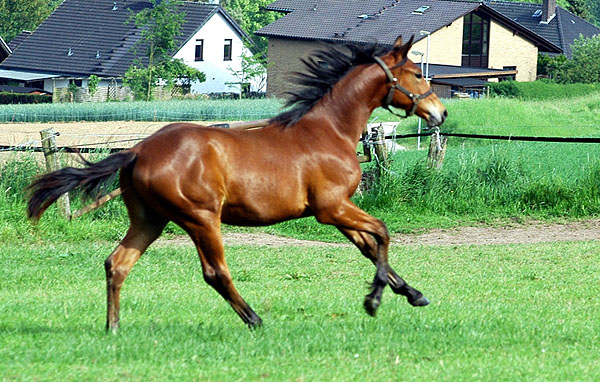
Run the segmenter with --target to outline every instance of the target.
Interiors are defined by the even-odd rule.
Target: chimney
[[[554,17],[556,14],[556,0],[543,0],[542,8],[542,12],[541,19],[540,23],[544,24],[548,24]]]

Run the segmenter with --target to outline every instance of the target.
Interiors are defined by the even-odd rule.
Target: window
[[[499,79],[500,81],[507,80],[516,80],[516,75],[511,75],[502,77]],[[517,66],[503,66],[503,70],[506,71],[515,71],[517,70]]]
[[[430,7],[431,6],[422,6],[412,12],[412,14],[419,15],[421,15],[425,13]]]
[[[232,60],[232,39],[225,39],[224,42],[224,59],[225,61],[229,61]]]
[[[203,61],[203,39],[196,39],[195,54],[195,61]]]
[[[464,17],[463,41],[462,56],[462,66],[473,67],[482,67],[487,68],[488,64],[489,36],[489,30],[490,22],[488,18],[472,13]]]

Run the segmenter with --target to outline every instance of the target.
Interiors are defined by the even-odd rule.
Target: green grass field
[[[430,307],[414,308],[387,289],[376,319],[367,316],[361,305],[375,270],[354,248],[227,246],[227,257],[237,288],[264,321],[264,328],[251,332],[224,301],[204,282],[195,250],[182,245],[152,246],[133,270],[122,291],[121,330],[117,335],[105,334],[105,286],[103,261],[126,232],[127,219],[122,202],[117,200],[71,223],[59,216],[53,206],[36,226],[25,220],[24,188],[41,169],[31,156],[17,155],[0,165],[0,381],[111,381],[115,380],[264,381],[600,381],[600,330],[597,276],[600,270],[600,242],[585,242],[483,246],[391,247],[390,262],[401,276],[432,300]],[[376,187],[354,199],[362,208],[385,221],[392,232],[414,232],[431,228],[534,219],[561,220],[597,218],[600,214],[600,146],[450,140],[443,170],[435,173],[424,168],[426,152],[413,150],[395,154],[389,172]],[[525,135],[600,136],[600,93],[559,101],[481,100],[448,102],[451,118],[445,128],[461,132]],[[303,219],[263,229],[268,232],[302,238],[332,241],[346,241],[334,228],[317,224],[313,219]],[[409,119],[400,128],[413,133],[416,119]],[[179,228],[169,225],[165,237],[181,234]],[[82,206],[74,197],[73,209]],[[391,119],[377,111],[380,120]]]
[[[392,247],[390,260],[398,272],[433,301],[427,308],[414,308],[387,289],[376,319],[365,315],[361,301],[375,269],[352,248],[298,247],[273,248],[248,246],[227,248],[229,264],[238,289],[264,320],[264,327],[255,331],[248,330],[226,303],[203,282],[197,257],[190,247],[152,247],[134,268],[122,291],[121,330],[117,335],[104,333],[105,295],[103,261],[114,245],[94,242],[78,244],[46,241],[35,243],[0,243],[0,381],[164,380],[257,381],[597,381],[600,377],[600,330],[597,275],[600,270],[599,242],[497,246],[417,247]]]

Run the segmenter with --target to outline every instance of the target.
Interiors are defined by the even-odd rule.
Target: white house
[[[94,75],[100,78],[98,89],[92,100],[123,99],[131,95],[122,85],[122,77],[138,56],[143,59],[145,48],[139,43],[142,32],[133,22],[128,22],[131,12],[136,13],[153,6],[149,0],[66,0],[0,64],[0,85],[16,85],[37,88],[52,92],[56,101],[64,100],[68,93],[69,84],[73,83],[81,88],[77,93],[78,100],[91,100],[87,90],[90,76]],[[244,44],[249,37],[218,3],[183,2],[177,9],[185,14],[185,21],[177,40],[181,47],[173,56],[205,73],[207,81],[193,84],[190,90],[194,93],[239,93],[242,89],[231,69],[240,70],[242,53],[251,54]]]

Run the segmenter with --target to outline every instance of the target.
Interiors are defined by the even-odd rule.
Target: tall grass
[[[379,184],[368,192],[357,198],[357,202],[364,208],[384,218],[393,229],[444,224],[462,220],[473,221],[518,217],[531,217],[547,219],[564,218],[586,218],[600,215],[600,149],[597,145],[544,143],[521,143],[513,142],[473,147],[449,147],[443,168],[439,171],[426,168],[426,152],[402,152],[394,155],[391,171],[384,174]],[[433,216],[433,222],[425,222]],[[413,221],[405,221],[407,217]]]
[[[521,135],[538,136],[571,136],[594,137],[600,136],[600,91],[578,97],[555,100],[531,101],[524,101],[516,99],[498,98],[475,100],[468,99],[464,100],[452,99],[443,101],[449,111],[449,117],[440,130],[447,132],[479,134]],[[417,131],[418,121],[415,117],[400,122],[398,129],[398,134],[413,133]],[[372,120],[381,121],[398,121],[396,117],[384,110],[378,108],[373,115]],[[471,140],[452,138],[448,144],[453,145],[460,145],[464,143],[480,145],[485,143]],[[408,146],[414,146],[414,142],[409,142]]]
[[[559,84],[555,82],[547,80],[537,80],[539,81],[528,82],[506,81],[489,84],[492,95],[503,96],[511,98],[517,98],[523,100],[552,100],[577,97],[600,91],[600,84],[587,84],[581,83]]]
[[[600,149],[599,145],[510,142],[506,143],[478,146],[449,147],[443,168],[439,172],[426,168],[426,151],[407,151],[394,154],[390,168],[375,186],[363,194],[355,196],[355,202],[372,214],[384,219],[392,232],[410,231],[429,227],[452,226],[482,221],[493,221],[499,219],[579,219],[600,216]],[[23,190],[36,173],[45,171],[36,162],[26,156],[20,156],[0,166],[0,240],[15,237],[28,240],[46,235],[62,235],[75,241],[88,240],[118,240],[127,228],[128,220],[121,200],[112,201],[100,209],[70,223],[59,217],[53,206],[36,227],[25,221],[25,206]],[[305,238],[315,238],[335,241],[344,239],[334,228],[320,225],[310,218],[281,224],[264,229],[270,232]],[[72,198],[73,210],[82,206],[75,193]],[[170,225],[166,232],[181,233],[178,228]]]
[[[576,219],[600,215],[598,186],[600,178],[600,150],[597,145],[580,144],[496,142],[450,138],[445,167],[439,172],[430,171],[424,167],[426,152],[413,150],[399,153],[394,156],[390,175],[383,178],[376,188],[356,198],[356,202],[371,213],[384,219],[393,231],[404,231],[436,226],[449,226],[482,220],[531,217],[549,219],[563,218]],[[451,116],[441,130],[464,132],[523,135],[564,136],[600,136],[600,92],[588,96],[555,101],[519,101],[508,99],[472,100],[451,100],[446,102]],[[127,218],[121,201],[112,201],[99,210],[71,223],[65,223],[52,207],[38,226],[32,227],[24,218],[24,201],[23,188],[36,173],[43,172],[31,158],[17,155],[0,166],[0,239],[38,237],[50,226],[64,227],[60,235],[67,235],[76,241],[99,237],[108,240],[119,238],[127,227]],[[301,237],[340,240],[342,236],[334,229],[316,224],[312,219],[282,223],[265,230]],[[252,100],[248,105],[277,105],[274,101]],[[400,127],[411,132],[415,118]],[[201,103],[192,103],[166,102],[163,105],[200,105]],[[416,140],[404,140],[408,147],[415,146]],[[229,109],[233,103],[214,103]],[[181,232],[170,225],[168,232]],[[75,197],[73,209],[80,206]],[[49,230],[49,234],[55,234],[56,230]],[[148,106],[159,104],[139,103]],[[113,104],[117,107],[127,104]]]
[[[0,122],[58,122],[81,121],[194,121],[206,120],[213,121],[218,120],[227,121],[260,119],[274,117],[281,109],[283,103],[274,99],[245,99],[241,100],[181,100],[142,102],[77,103],[69,104],[5,105],[0,105]]]

